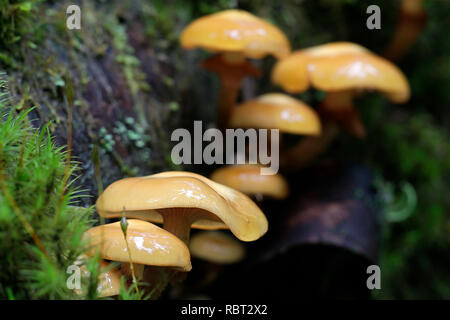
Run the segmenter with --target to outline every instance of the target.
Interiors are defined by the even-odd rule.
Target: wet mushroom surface
[[[130,0],[88,1],[2,0],[0,6],[0,300],[67,300],[240,299],[253,303],[250,299],[445,299],[450,297],[449,225],[450,151],[450,50],[448,1],[401,0],[391,1],[279,1],[257,0],[142,1]],[[381,267],[381,289],[368,291],[368,265]],[[302,304],[288,302],[299,315],[303,315]],[[236,140],[220,139],[233,132]],[[235,141],[234,150],[226,150],[230,141]]]

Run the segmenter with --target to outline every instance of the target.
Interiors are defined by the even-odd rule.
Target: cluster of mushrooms
[[[364,137],[366,131],[352,100],[364,91],[378,91],[395,103],[404,103],[410,98],[409,85],[403,73],[393,64],[358,44],[346,42],[335,42],[291,52],[290,43],[284,34],[275,26],[247,12],[239,10],[228,10],[199,18],[185,28],[180,39],[182,47],[186,49],[202,48],[215,54],[204,62],[202,66],[219,74],[221,85],[218,107],[218,129],[233,128],[277,129],[282,133],[306,136],[291,147],[281,145],[281,165],[283,170],[293,170],[305,167],[324,151],[342,129],[359,138]],[[255,241],[268,231],[268,222],[260,208],[250,197],[256,200],[266,196],[282,200],[289,196],[289,185],[281,174],[261,175],[259,164],[225,166],[213,172],[210,179],[194,173],[177,171],[164,172],[142,177],[127,178],[114,182],[101,194],[96,203],[97,213],[106,218],[127,218],[128,225],[125,233],[120,221],[91,228],[86,234],[93,253],[98,251],[105,260],[121,262],[121,270],[110,269],[102,274],[99,289],[100,296],[111,296],[119,293],[121,275],[128,276],[129,281],[143,281],[155,288],[165,281],[174,283],[182,280],[185,273],[191,270],[191,255],[218,264],[236,263],[245,257],[245,248],[236,238],[242,241]],[[311,88],[325,92],[327,96],[316,109],[290,95],[282,93],[267,93],[241,104],[236,103],[243,78],[262,74],[247,59],[261,59],[270,54],[278,59],[272,72],[272,82],[291,94],[303,92]],[[191,228],[208,230],[196,233],[190,240]],[[226,233],[218,229],[228,229],[231,233]],[[152,223],[163,224],[161,228]]]

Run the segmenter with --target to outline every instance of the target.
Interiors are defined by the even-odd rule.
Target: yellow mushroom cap
[[[191,271],[190,254],[188,248],[182,241],[167,231],[149,222],[140,220],[128,219],[127,240],[132,260],[135,263],[144,265],[172,267],[185,271]],[[100,255],[105,259],[123,262],[130,262],[127,250],[127,245],[119,222],[117,222],[93,227],[84,234],[93,248],[92,250],[100,249]]]
[[[383,93],[394,102],[399,103],[405,102],[409,99],[410,91],[408,82],[402,71],[389,61],[378,56],[363,47],[356,44],[341,42],[323,45],[295,52],[288,57],[280,61],[276,64],[272,73],[272,81],[281,86],[288,92],[301,92],[312,86],[320,90],[331,92],[335,91],[364,89],[369,90],[376,90]]]
[[[234,110],[230,120],[230,126],[237,128],[254,128],[277,129],[281,132],[306,135],[318,135],[321,131],[320,119],[315,110],[299,100],[282,93],[272,93],[262,95],[255,99],[247,101],[236,107]]]
[[[312,57],[322,57],[329,58],[340,55],[344,54],[357,53],[371,53],[368,49],[360,45],[355,43],[342,41],[333,42],[321,45],[315,46],[301,50],[307,54]]]
[[[98,284],[97,290],[99,293],[99,297],[103,297],[112,296],[118,295],[120,293],[121,285],[120,281],[122,274],[118,269],[114,268],[110,268],[108,263],[104,261],[100,261],[100,267],[102,271],[108,268],[108,271],[105,271],[100,274]]]
[[[261,237],[268,229],[267,219],[257,205],[247,196],[226,186],[217,183],[200,175],[188,172],[178,171],[170,171],[142,177],[127,178],[115,182],[109,186],[99,198],[96,204],[98,212],[105,217],[120,217],[124,207],[127,216],[138,217],[150,221],[160,222],[165,209],[197,209],[192,211],[196,213],[199,220],[191,227],[210,229],[229,228],[236,237],[243,241],[253,241]]]
[[[182,33],[180,41],[182,46],[187,49],[202,48],[209,51],[216,52],[234,52],[241,53],[247,57],[252,58],[262,58],[269,54],[273,55],[278,58],[288,55],[290,51],[290,44],[283,32],[273,25],[243,10],[226,10],[221,12],[205,16],[198,19],[187,26]]]
[[[283,199],[287,197],[289,193],[289,188],[287,183],[283,176],[279,174],[269,175],[261,175],[261,165],[234,165],[232,166],[228,166],[222,167],[214,171],[211,177],[211,179],[221,184],[223,184],[240,191],[248,195],[254,195],[259,194],[278,199]]]
[[[189,246],[192,256],[198,258],[211,262],[219,264],[230,264],[240,262],[245,256],[245,247],[237,240],[224,232],[214,231],[202,231],[204,232],[199,232],[193,235]]]
[[[111,267],[109,263],[102,260],[99,263],[100,270],[100,274],[98,278],[98,283],[97,290],[99,297],[106,297],[118,295],[120,293],[121,285],[121,281],[120,281],[122,274],[118,269]],[[84,264],[80,265],[80,270],[83,276],[88,277],[91,275]],[[82,291],[79,289],[75,289],[75,294],[81,295]],[[83,263],[80,261],[85,258],[82,255],[76,263],[77,264]]]

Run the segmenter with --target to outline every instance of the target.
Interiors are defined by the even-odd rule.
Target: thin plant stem
[[[72,133],[73,111],[73,91],[71,82],[69,77],[67,77],[66,82],[67,83],[66,88],[66,94],[69,107],[68,113],[67,134],[67,148],[65,170],[63,180],[63,185],[61,193],[58,202],[56,214],[56,217],[59,217],[60,212],[62,204],[67,187],[67,183],[69,179],[71,166],[72,139]]]

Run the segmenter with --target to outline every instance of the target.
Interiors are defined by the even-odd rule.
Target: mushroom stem
[[[325,119],[337,122],[345,131],[354,136],[361,139],[365,137],[365,129],[358,112],[353,103],[354,91],[350,90],[344,90],[346,91],[328,92],[320,106],[319,111]]]
[[[261,207],[264,199],[264,195],[260,193],[256,193],[255,195],[254,193],[254,198],[256,204],[257,202],[257,205]]]
[[[345,110],[353,107],[353,91],[351,90],[343,90],[345,91],[328,92],[323,100],[321,104],[321,107],[326,109],[327,110],[334,111]]]
[[[403,0],[401,5],[397,23],[393,36],[386,48],[383,55],[387,58],[393,61],[399,60],[419,37],[426,24],[427,19],[427,15],[423,7],[423,0]]]
[[[217,73],[220,79],[221,85],[219,96],[218,109],[218,117],[217,122],[218,128],[222,131],[226,130],[233,108],[235,107],[240,87],[243,79],[247,76],[260,76],[260,71],[249,63],[241,53],[224,53],[224,54],[211,57],[203,62],[203,67]]]

